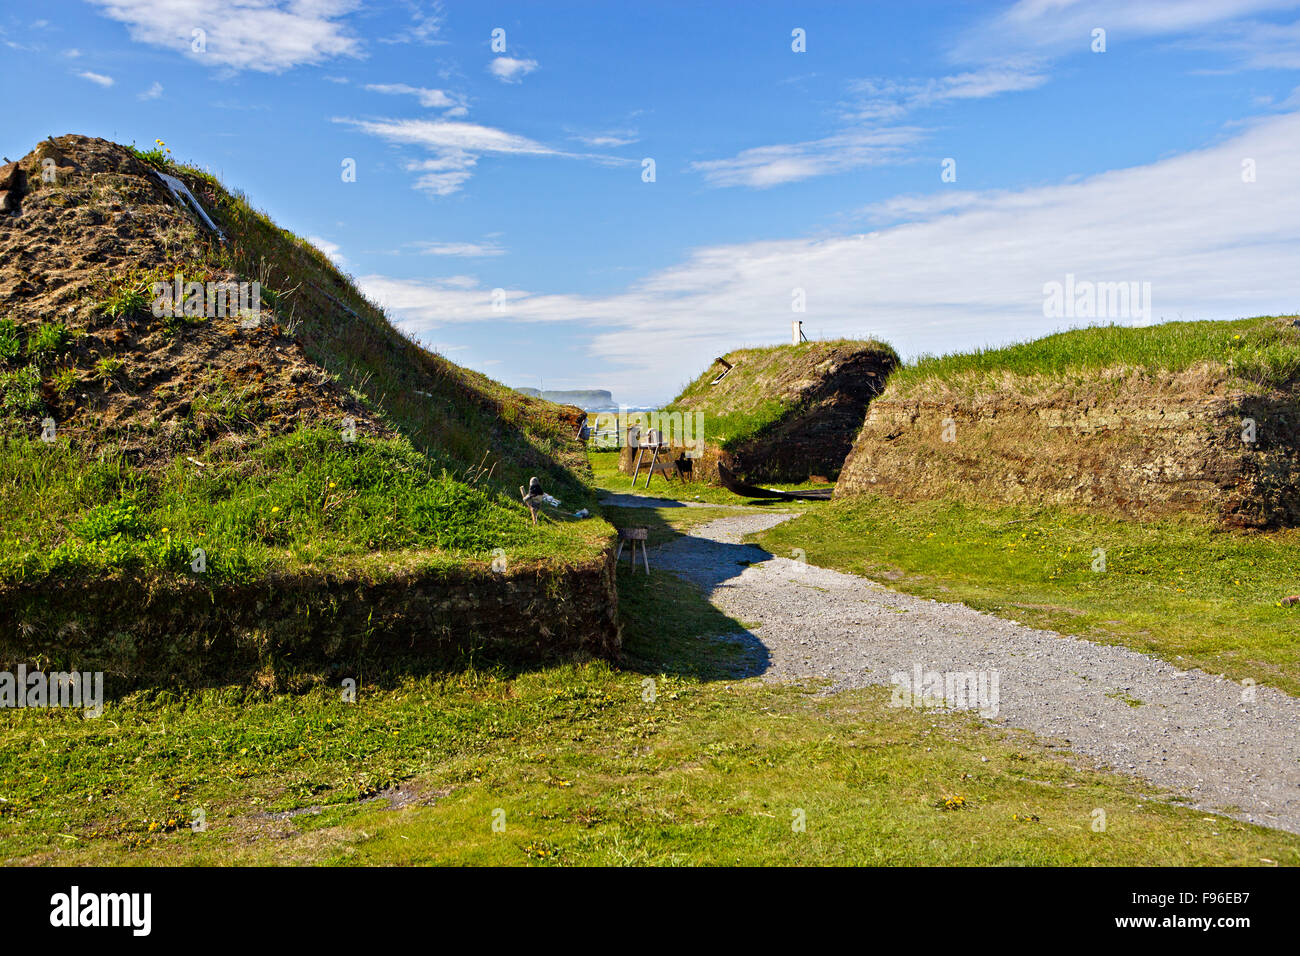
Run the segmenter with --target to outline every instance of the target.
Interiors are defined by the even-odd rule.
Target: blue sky
[[[46,135],[77,132],[146,145],[161,137],[180,159],[212,170],[287,228],[316,242],[401,324],[450,358],[515,386],[604,387],[633,405],[667,400],[716,355],[735,347],[788,341],[792,317],[813,337],[879,335],[908,356],[1025,339],[1069,324],[1044,315],[1044,284],[1065,279],[1152,283],[1152,319],[1226,318],[1300,308],[1300,2],[1170,2],[866,3],[355,3],[348,0],[47,0],[0,13],[0,74],[9,93],[0,150],[16,159]],[[956,181],[940,178],[945,159],[955,161]],[[356,161],[356,182],[341,177],[347,159]],[[804,30],[806,50],[794,51],[793,30]],[[654,182],[643,181],[645,159],[654,159]],[[798,289],[807,311],[791,310]]]

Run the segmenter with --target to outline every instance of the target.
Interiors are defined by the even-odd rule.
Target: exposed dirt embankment
[[[570,553],[563,535],[554,535],[553,564],[495,576],[479,556],[504,539],[502,511],[524,512],[516,489],[534,475],[572,511],[591,498],[585,454],[575,435],[581,411],[524,396],[427,350],[395,327],[318,248],[276,224],[207,171],[173,162],[161,149],[144,152],[98,138],[70,135],[45,140],[19,162],[0,166],[0,440],[13,443],[0,493],[1,556],[19,570],[68,548],[104,559],[93,567],[148,567],[146,574],[32,580],[21,573],[0,582],[0,660],[107,670],[128,684],[233,680],[262,669],[403,666],[414,660],[488,651],[488,656],[529,659],[580,649],[607,656],[617,651],[616,598],[609,556],[596,538]],[[431,505],[443,489],[454,500],[471,488],[490,502],[474,513],[427,512],[424,524],[494,530],[470,546],[401,541],[425,567],[457,563],[452,570],[387,574],[379,582],[360,577],[349,563],[304,565],[291,548],[299,523],[329,510],[328,534],[375,551],[361,528],[377,512],[364,503],[382,482],[376,471],[357,470],[352,488],[323,480],[310,493],[227,514],[219,532],[210,527],[213,502],[186,482],[188,469],[248,468],[247,488],[282,477],[292,460],[262,453],[299,434],[320,431],[364,457],[374,452],[372,439],[406,443],[424,459],[409,466],[428,481],[405,486],[413,498]],[[240,587],[206,586],[157,556],[145,564],[111,563],[143,539],[144,531],[96,535],[82,527],[87,514],[128,508],[161,537],[179,521],[234,561],[273,542],[287,569]],[[17,493],[31,451],[55,493],[43,497],[39,514],[61,518],[18,529],[14,512],[32,513]],[[78,476],[87,462],[99,462],[107,479],[84,483]]]
[[[275,575],[251,584],[211,590],[197,583],[152,584],[139,578],[63,580],[6,588],[0,596],[0,669],[12,671],[21,663],[50,670],[105,671],[108,690],[114,694],[139,686],[188,686],[272,678],[278,686],[295,676],[324,673],[341,677],[450,664],[472,659],[479,662],[536,663],[579,653],[614,658],[620,649],[615,570],[611,553],[599,559],[571,567],[521,567],[501,574],[475,567],[401,572],[376,582],[356,575],[313,574]]]
[[[223,442],[247,442],[301,427],[352,419],[359,434],[403,435],[456,472],[491,468],[493,479],[509,493],[534,473],[572,498],[587,467],[580,444],[574,438],[578,413],[513,391],[424,349],[401,333],[314,245],[282,229],[207,172],[172,163],[152,164],[122,145],[83,135],[48,138],[19,162],[0,167],[0,319],[10,318],[25,341],[40,324],[59,324],[65,339],[38,361],[28,354],[0,357],[0,374],[29,367],[40,386],[29,402],[0,395],[0,434],[38,434],[46,416],[55,419],[59,432],[86,447],[108,442],[134,459],[161,462]],[[257,319],[233,315],[236,298],[191,300],[187,283],[258,283]],[[154,315],[154,282],[182,283],[186,314]],[[217,236],[163,183],[161,173],[183,183],[223,235]]]
[[[705,449],[692,466],[695,478],[716,483],[719,460],[747,481],[802,482],[815,475],[834,479],[849,451],[869,404],[899,360],[890,347],[874,342],[836,341],[735,351],[720,357],[668,407],[685,415],[702,413]],[[624,448],[619,468],[630,474],[636,450]]]
[[[968,394],[936,384],[914,386],[904,395],[884,394],[874,401],[837,485],[836,497],[873,491],[905,499],[966,495],[996,501],[1064,504],[1133,516],[1154,516],[1181,511],[1206,511],[1232,526],[1263,527],[1300,524],[1300,388],[1293,386],[1254,394],[1229,384],[1221,372],[1207,366],[1159,377],[1119,372],[1097,374],[1093,381],[1052,388],[1041,383],[1008,378],[1003,389]]]

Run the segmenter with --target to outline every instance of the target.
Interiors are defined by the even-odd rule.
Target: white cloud
[[[449,195],[459,190],[464,183],[470,179],[477,162],[477,156],[458,149],[444,149],[437,158],[407,163],[404,167],[408,170],[421,173],[415,184],[416,188],[440,197]]]
[[[439,37],[444,16],[440,3],[436,2],[427,4],[414,0],[405,0],[404,4],[410,12],[410,25],[396,34],[380,38],[379,42],[392,44],[413,43],[432,45],[445,43]]]
[[[155,81],[147,90],[138,94],[138,99],[147,101],[159,98],[162,94],[164,89],[161,83]]]
[[[88,71],[78,72],[77,76],[106,88],[113,86],[115,81],[112,77],[105,75]]]
[[[1043,317],[1043,285],[1072,273],[1082,280],[1152,282],[1153,319],[1220,318],[1298,310],[1300,303],[1300,167],[1294,161],[1294,144],[1300,140],[1300,112],[1259,121],[1219,145],[1140,167],[1106,172],[1081,181],[1004,193],[969,193],[924,204],[913,199],[914,221],[858,236],[770,241],[696,249],[684,263],[654,273],[617,295],[585,296],[507,290],[505,314],[493,311],[491,288],[367,275],[361,286],[417,334],[456,322],[579,322],[594,329],[589,354],[615,373],[630,402],[658,400],[722,351],[742,343],[771,344],[788,339],[793,289],[806,290],[805,330],[812,336],[881,336],[907,355],[1005,343],[1055,331],[1062,322]],[[1256,160],[1257,182],[1241,181],[1244,158]]]
[[[586,134],[576,133],[570,137],[592,148],[614,148],[633,144],[639,141],[639,134],[637,130],[629,129],[625,130],[613,130]]]
[[[750,148],[728,159],[693,162],[690,168],[703,173],[710,184],[717,186],[745,186],[762,188],[871,165],[899,161],[907,148],[919,141],[922,131],[913,127],[894,127],[843,133],[807,142]]]
[[[717,186],[743,186],[762,188],[889,162],[900,162],[926,133],[918,126],[898,125],[898,120],[917,110],[1036,88],[1046,82],[1047,76],[1034,65],[1026,61],[936,78],[899,80],[879,78],[854,81],[848,89],[857,99],[843,110],[848,126],[836,133],[816,140],[749,148],[730,158],[693,162],[690,168],[703,173],[710,184]]]
[[[1186,34],[1267,12],[1296,8],[1296,0],[1162,0],[1158,2],[1135,3],[1130,0],[1021,0],[960,38],[952,53],[957,60],[988,62],[1009,54],[1059,55],[1070,52],[1089,53],[1093,28],[1106,29],[1108,46],[1137,38]]]
[[[424,242],[417,245],[422,254],[439,256],[460,257],[482,257],[499,256],[505,254],[505,249],[495,242],[476,243],[472,242]]]
[[[367,84],[364,88],[368,91],[391,95],[412,95],[417,97],[421,105],[433,109],[463,109],[463,98],[447,93],[440,89],[416,87],[405,84]]]
[[[900,80],[877,78],[855,81],[850,88],[853,93],[866,96],[864,100],[850,109],[850,116],[860,120],[893,120],[915,110],[940,106],[956,101],[979,99],[1037,88],[1047,81],[1047,75],[1034,63],[1003,65],[937,78]]]
[[[1234,67],[1241,69],[1269,69],[1292,70],[1300,69],[1300,20],[1289,24],[1258,22],[1224,24],[1210,35],[1185,41],[1181,45],[1191,49],[1229,56]]]
[[[424,147],[434,154],[433,158],[406,163],[407,170],[422,173],[415,186],[436,196],[445,196],[455,192],[470,178],[481,154],[546,156],[589,159],[604,163],[628,162],[614,157],[574,154],[557,150],[523,136],[479,124],[449,120],[389,119],[362,120],[339,117],[333,121],[350,125],[363,132],[391,143]]]
[[[525,137],[478,124],[440,120],[397,119],[358,120],[342,118],[335,121],[352,125],[364,132],[390,142],[417,145],[436,150],[464,150],[484,152],[541,155],[556,155],[557,151]]]
[[[503,82],[510,83],[519,83],[525,75],[534,71],[538,66],[537,61],[530,59],[520,59],[504,56],[498,56],[491,61],[488,68],[493,75]]]
[[[339,20],[357,7],[356,0],[91,0],[110,18],[126,24],[132,40],[180,52],[198,62],[229,69],[277,73],[299,65],[319,63],[336,56],[359,56],[360,45]],[[205,50],[194,51],[195,29],[204,31]]]

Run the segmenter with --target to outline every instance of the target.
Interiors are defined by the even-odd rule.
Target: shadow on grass
[[[623,651],[620,663],[624,669],[640,673],[667,674],[704,680],[740,679],[761,674],[771,665],[768,651],[760,639],[744,624],[716,609],[697,586],[669,571],[652,570],[651,574],[632,573],[624,566],[619,569],[620,616],[623,626]]]
[[[692,581],[656,566],[664,547],[687,536],[658,513],[649,507],[605,507],[604,516],[618,528],[646,527],[651,571],[647,576],[639,550],[633,565],[628,545],[618,566],[619,615],[623,630],[622,666],[635,672],[668,674],[706,680],[733,679],[755,676],[770,668],[768,649],[746,624],[723,613],[708,600],[705,590],[739,574],[746,565],[767,559],[771,555],[756,546],[708,542],[702,576],[697,569]]]

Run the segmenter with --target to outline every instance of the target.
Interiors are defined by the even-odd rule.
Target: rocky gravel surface
[[[738,637],[749,646],[748,675],[781,680],[825,678],[831,691],[880,684],[914,688],[919,696],[932,671],[942,675],[973,672],[985,678],[981,716],[1055,740],[1097,765],[1134,775],[1183,795],[1194,805],[1265,825],[1300,833],[1300,701],[1269,687],[1250,687],[1197,670],[1183,671],[1164,661],[1125,649],[1031,628],[965,607],[902,594],[857,576],[814,566],[740,543],[746,534],[765,530],[794,516],[789,513],[753,513],[711,521],[652,552],[652,565],[680,574],[704,588],[714,606],[752,628]],[[949,703],[971,704],[955,688]]]

